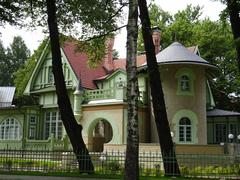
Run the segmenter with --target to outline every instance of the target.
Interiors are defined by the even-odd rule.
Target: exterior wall
[[[93,150],[93,131],[96,125],[99,121],[100,120],[106,120],[111,125],[113,132],[113,136],[111,141],[106,144],[122,144],[126,143],[127,125],[127,108],[126,104],[113,104],[111,105],[93,105],[89,106],[87,105],[83,106],[83,117],[81,123],[83,127],[83,136],[84,140],[88,147],[90,151]],[[146,132],[147,123],[146,120],[146,113],[144,108],[140,108],[142,109],[139,109],[139,120],[140,142],[146,142],[147,137]]]
[[[216,155],[224,154],[224,147],[219,145],[182,145],[178,144],[177,146],[176,144],[176,153],[179,154],[218,154]],[[143,144],[139,144],[139,152],[142,153],[146,153],[150,152],[154,153],[156,152],[160,152],[160,148],[159,144],[154,144],[150,143],[146,144],[142,143]],[[126,144],[119,145],[117,144],[105,144],[104,147],[104,152],[125,152],[126,150]]]
[[[93,139],[93,131],[96,125],[99,121],[103,119],[110,123],[111,126],[113,131],[113,135],[112,140],[108,143],[111,144],[120,144],[124,143],[124,130],[126,126],[126,119],[124,119],[124,105],[119,105],[118,103],[118,105],[92,106],[84,106],[83,109],[83,115],[82,122],[79,122],[83,125],[83,130],[82,134],[85,142],[90,151],[94,148],[92,143]]]
[[[166,106],[168,118],[169,120],[171,131],[174,132],[174,141],[178,144],[178,121],[183,117],[188,117],[192,121],[193,125],[192,132],[196,131],[196,134],[192,134],[192,144],[205,144],[207,143],[206,111],[206,87],[205,70],[203,67],[195,65],[162,65],[160,68],[161,75]],[[193,88],[191,93],[187,94],[180,94],[178,88],[178,84],[177,73],[182,70],[190,71],[190,76],[193,80],[192,85],[193,83]],[[152,134],[152,142],[158,142],[158,138],[153,116],[152,114],[151,122],[152,128],[151,126]]]
[[[58,107],[57,100],[57,95],[55,91],[51,91],[49,92],[44,92],[39,94],[39,104],[43,106],[45,108],[47,108]],[[69,93],[68,94],[73,108],[74,98],[74,94],[73,96],[74,91],[72,90],[68,90]]]

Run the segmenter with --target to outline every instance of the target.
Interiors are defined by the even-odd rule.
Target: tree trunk
[[[139,180],[139,165],[138,161],[139,147],[139,141],[138,118],[138,94],[139,96],[138,88],[137,69],[136,64],[137,48],[138,28],[137,24],[138,16],[138,7],[137,0],[129,0],[129,11],[127,29],[127,60],[126,64],[127,76],[127,92],[128,114],[128,118],[127,131],[128,129],[127,142],[126,156],[125,165],[125,173],[124,180]]]
[[[146,0],[138,0],[139,4],[140,13],[140,17],[142,25],[142,31],[146,53],[149,79],[151,91],[152,101],[156,125],[159,138],[160,146],[163,159],[164,167],[165,171],[165,175],[172,175],[179,176],[180,172],[175,153],[175,148],[171,136],[169,124],[168,122],[166,109],[165,104],[164,96],[162,88],[160,74],[155,54],[155,49],[152,38],[151,31],[151,26],[147,7]]]
[[[230,21],[233,35],[235,43],[237,54],[237,58],[239,74],[240,74],[240,14],[240,4],[239,0],[227,0],[227,6],[229,13],[230,17]]]
[[[88,151],[84,143],[81,132],[82,132],[82,126],[77,123],[74,116],[66,87],[62,68],[61,57],[59,38],[56,15],[56,7],[55,0],[47,0],[47,6],[48,22],[50,37],[51,48],[52,54],[52,67],[53,71],[56,90],[57,95],[58,99],[58,104],[61,115],[62,121],[68,136],[73,147],[73,150],[77,158],[79,165],[79,172],[81,173],[85,172],[90,173],[94,172],[94,168]]]

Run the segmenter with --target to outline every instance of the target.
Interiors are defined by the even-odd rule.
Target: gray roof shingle
[[[161,63],[168,64],[173,63],[178,64],[182,63],[195,64],[199,64],[208,66],[212,66],[210,63],[194,53],[193,53],[190,51],[188,49],[178,42],[175,42],[157,54],[156,58],[158,63],[163,64]]]

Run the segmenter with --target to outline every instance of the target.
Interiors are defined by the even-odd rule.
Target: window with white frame
[[[50,111],[45,113],[45,135],[44,133],[45,139],[48,139],[51,135],[52,134],[53,134],[55,138],[60,139],[62,138],[62,123],[60,113],[56,111],[52,111],[50,112]]]
[[[192,127],[191,120],[188,118],[186,117],[184,117],[180,119],[179,124],[179,142],[191,142],[192,140]]]
[[[1,122],[0,127],[0,139],[5,140],[18,140],[22,138],[22,132],[20,123],[14,118],[7,118],[7,119]]]

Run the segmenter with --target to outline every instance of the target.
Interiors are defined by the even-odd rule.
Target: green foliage
[[[21,25],[24,16],[24,12],[23,9],[27,9],[25,2],[21,0],[17,0],[11,1],[13,0],[2,0],[4,1],[0,1],[0,15],[1,13],[0,20],[0,25],[5,25],[3,24],[8,23],[14,25]]]
[[[7,158],[0,158],[0,165],[4,165],[2,166],[6,168],[5,169],[9,171],[9,170],[14,169],[20,166],[22,168],[29,168],[27,169],[36,168],[40,168],[40,167],[48,169],[60,167],[60,163],[59,161],[55,161],[37,160],[25,159],[17,158],[11,159],[11,160]]]
[[[3,46],[2,41],[0,41],[0,69],[1,67],[0,74],[0,84],[2,87],[4,79],[3,78],[5,75],[6,68],[6,64],[7,58],[6,54],[5,50],[6,51],[4,47]]]
[[[106,47],[105,49],[106,44],[105,46],[106,37],[104,36],[100,38],[94,38],[88,41],[83,41],[85,42],[79,41],[77,45],[76,51],[83,52],[85,52],[88,56],[88,63],[89,67],[95,68],[98,67],[99,63],[101,63],[103,58],[105,55]]]
[[[170,14],[159,7],[155,4],[151,4],[150,7],[149,14],[152,26],[154,27],[158,27],[160,28],[162,32],[166,32],[166,29],[169,24],[172,23],[173,19],[173,18]],[[138,41],[138,52],[144,52],[144,46],[142,34],[143,33],[139,32]],[[162,42],[166,42],[166,37],[164,34],[161,38],[162,38]],[[170,42],[167,40],[168,44]],[[140,29],[139,31],[141,31]],[[168,36],[167,38],[168,39]]]
[[[119,162],[120,161],[114,160],[113,160],[107,163],[107,169],[109,169],[111,173],[112,174],[116,174],[121,171],[122,171],[122,167]]]
[[[14,77],[14,73],[20,68],[22,67],[29,56],[30,54],[30,52],[22,38],[19,36],[16,37],[15,36],[12,43],[11,43],[9,48],[5,49],[4,49],[1,44],[0,51],[1,57],[0,62],[1,66],[0,67],[1,76],[0,77],[0,85],[3,86],[12,86],[13,84]]]
[[[220,166],[211,166],[203,167],[199,166],[191,169],[189,170],[190,174],[200,174],[213,175],[217,174],[216,175],[226,174],[239,175],[240,171],[240,165],[231,165],[233,166],[228,166],[224,167]]]

